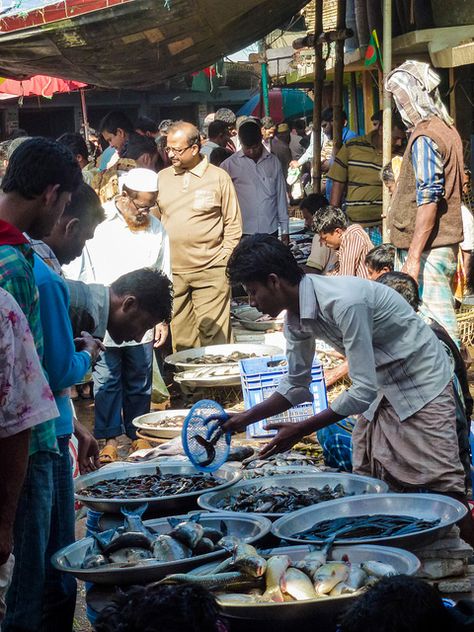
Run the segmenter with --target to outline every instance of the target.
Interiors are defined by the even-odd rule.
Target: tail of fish
[[[148,507],[148,502],[133,508],[129,508],[125,506],[121,506],[121,512],[124,517],[137,517],[141,518],[147,509]]]
[[[121,512],[125,519],[125,527],[126,531],[134,531],[143,533],[149,536],[149,532],[142,522],[142,517],[148,506],[148,502],[141,505],[130,509],[126,507],[121,507]]]
[[[228,535],[228,527],[225,521],[221,519],[220,524],[220,530],[224,537]]]

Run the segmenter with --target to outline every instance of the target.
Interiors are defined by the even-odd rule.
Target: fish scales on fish
[[[260,486],[243,488],[236,493],[231,491],[217,504],[217,508],[227,511],[262,513],[284,513],[296,510],[322,502],[339,498],[349,495],[345,491],[343,485],[339,484],[333,488],[329,484],[321,488],[310,487],[306,489],[297,489],[293,487],[271,487]]]
[[[319,521],[306,530],[293,534],[294,538],[308,540],[324,540],[329,538],[348,539],[381,538],[411,534],[421,530],[432,528],[439,524],[440,519],[428,520],[412,516],[379,514],[381,515],[371,515],[351,516]]]
[[[216,596],[220,604],[237,604],[285,603],[357,594],[382,577],[396,574],[396,569],[389,564],[371,560],[358,564],[352,564],[346,555],[342,561],[327,561],[330,545],[326,544],[323,549],[312,551],[299,561],[292,561],[289,555],[279,554],[267,556],[264,576],[257,577],[251,573],[251,565],[243,563],[238,566],[234,563],[237,557],[242,562],[247,558],[251,559],[258,553],[251,545],[241,545],[234,555],[211,569],[207,573],[172,576],[167,578],[170,582],[181,582],[188,581],[200,584],[216,591]],[[263,591],[260,583],[263,577],[265,585]],[[307,572],[312,566],[313,572]],[[305,564],[306,570],[301,570]]]
[[[221,520],[220,529],[203,527],[200,523],[200,514],[195,515],[186,520],[172,518],[168,520],[170,527],[169,533],[158,534],[144,525],[141,518],[146,508],[146,504],[135,509],[131,510],[122,507],[124,522],[123,526],[94,534],[92,543],[87,550],[81,568],[86,569],[104,567],[111,564],[124,566],[140,564],[145,560],[151,560],[164,563],[187,559],[226,548],[232,542],[232,549],[241,544],[241,540],[235,536],[228,536],[225,522]]]

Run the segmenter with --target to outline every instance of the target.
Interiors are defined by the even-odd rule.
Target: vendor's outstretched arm
[[[266,458],[276,453],[288,450],[304,437],[314,432],[343,419],[345,417],[336,413],[329,407],[323,411],[301,422],[295,423],[290,422],[269,424],[266,429],[274,429],[278,430],[277,436],[266,445],[260,454],[261,457]]]
[[[229,418],[221,427],[227,432],[241,432],[249,425],[272,416],[280,414],[291,408],[292,404],[283,396],[276,392],[266,400],[246,411],[232,415]]]

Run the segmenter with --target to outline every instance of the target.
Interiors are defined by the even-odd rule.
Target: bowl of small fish
[[[192,388],[201,388],[221,386],[239,386],[241,382],[239,366],[237,363],[233,365],[210,366],[196,367],[179,372],[174,374],[174,379],[178,384]]]
[[[170,355],[165,358],[166,363],[173,365],[181,370],[186,369],[193,369],[205,367],[221,367],[224,365],[233,365],[238,367],[239,360],[258,357],[278,355],[282,353],[282,349],[278,347],[270,345],[241,343],[242,344],[229,344],[208,346],[180,351]]]
[[[77,579],[102,584],[126,584],[156,581],[171,573],[185,573],[196,566],[223,558],[239,544],[260,542],[269,532],[272,524],[261,516],[197,513],[144,521],[140,519],[147,505],[130,510],[123,508],[123,525],[80,540],[57,552],[52,558],[53,566],[61,571],[73,574]]]
[[[320,503],[348,497],[357,494],[378,494],[387,490],[386,484],[376,479],[343,473],[334,473],[317,472],[309,474],[298,474],[267,477],[242,481],[226,490],[214,490],[202,494],[198,499],[198,503],[201,508],[211,511],[249,512],[258,514],[274,520],[289,512]]]
[[[172,410],[156,411],[145,414],[135,418],[132,422],[134,426],[149,435],[157,438],[168,439],[173,438],[181,433],[183,421],[190,410],[186,409],[178,409]]]
[[[451,527],[465,516],[467,510],[462,503],[449,497],[436,494],[426,494],[384,493],[373,495],[359,496],[326,502],[290,513],[278,519],[272,526],[272,533],[282,540],[296,544],[306,543],[321,545],[330,540],[345,545],[368,544],[380,544],[408,548],[429,544],[447,533]]]
[[[152,463],[130,464],[123,463],[123,467],[107,468],[76,478],[74,482],[76,500],[97,511],[109,513],[120,513],[122,507],[136,507],[146,502],[149,508],[157,511],[162,515],[171,515],[195,509],[198,496],[206,490],[218,490],[228,487],[241,480],[242,474],[239,470],[224,465],[212,474],[199,472],[187,461],[176,461],[169,460],[158,465]]]
[[[355,597],[383,577],[397,574],[414,575],[420,567],[420,562],[412,553],[395,548],[370,545],[326,547],[319,549],[307,546],[291,546],[259,551],[250,545],[243,544],[235,547],[233,556],[217,563],[213,562],[193,569],[186,576],[181,574],[168,576],[162,583],[194,583],[204,586],[213,591],[224,615],[233,618],[259,620],[289,620],[314,616],[328,612],[339,612],[348,606]]]
[[[284,475],[286,477],[296,475],[308,475],[320,472],[320,469],[316,466],[309,465],[293,466],[290,465],[286,466],[277,466],[270,464],[257,468],[253,468],[243,471],[243,479],[257,479],[278,476],[280,477]]]

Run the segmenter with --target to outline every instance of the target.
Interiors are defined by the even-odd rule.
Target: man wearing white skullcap
[[[388,74],[385,87],[392,95],[410,135],[409,141],[404,155],[396,188],[392,198],[388,221],[391,241],[396,248],[395,268],[411,275],[419,284],[422,300],[438,321],[459,344],[459,335],[453,300],[452,282],[456,269],[458,250],[463,234],[461,208],[463,173],[463,152],[462,141],[440,97],[438,88],[441,79],[427,63],[408,60]]]
[[[160,270],[171,279],[170,253],[168,237],[160,221],[149,212],[156,206],[157,192],[157,174],[149,169],[136,168],[129,171],[119,179],[121,192],[115,199],[104,204],[106,219],[96,230],[94,238],[87,243],[83,256],[86,261],[76,278],[85,282],[109,285],[123,274],[145,267]],[[163,346],[168,334],[168,326],[163,324],[145,334],[143,339],[117,345],[107,333],[104,339],[106,350],[100,356],[93,373],[95,404],[95,435],[97,439],[106,439],[106,445],[101,454],[101,461],[107,463],[117,459],[117,437],[124,432],[133,440],[132,450],[145,446],[136,441],[136,436],[132,421],[135,417],[149,412],[151,399],[153,343],[155,338],[155,347]]]

